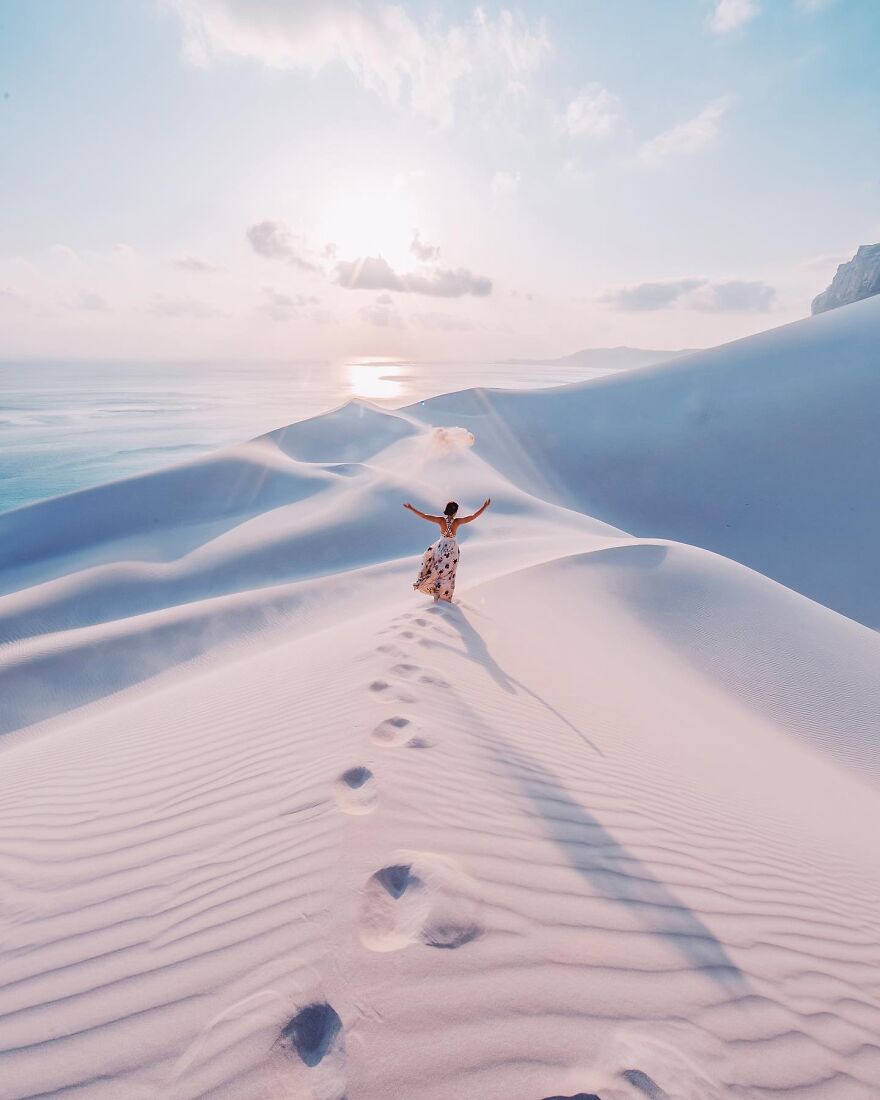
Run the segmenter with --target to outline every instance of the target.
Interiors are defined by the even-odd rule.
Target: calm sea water
[[[587,379],[605,372],[588,368],[489,363],[416,363],[367,360],[337,364],[260,364],[0,363],[0,512],[55,495],[181,461],[222,446],[251,438],[275,428],[331,409],[354,397],[362,397],[390,408],[435,395],[472,386],[539,387]]]

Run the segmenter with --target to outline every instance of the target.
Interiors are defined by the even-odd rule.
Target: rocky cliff
[[[860,246],[852,260],[838,266],[837,271],[829,287],[815,298],[812,303],[812,314],[824,312],[880,293],[880,244]]]

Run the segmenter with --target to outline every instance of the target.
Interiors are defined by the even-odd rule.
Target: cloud
[[[380,305],[392,305],[394,300],[389,293],[383,293],[377,297],[376,302]]]
[[[420,239],[420,235],[417,229],[410,245],[410,251],[421,261],[426,261],[435,260],[439,257],[440,251],[439,247],[430,245]]]
[[[709,29],[718,34],[728,33],[744,25],[756,17],[760,11],[760,6],[756,0],[716,0],[715,7],[708,20]]]
[[[153,298],[147,311],[154,315],[167,318],[185,318],[204,319],[218,315],[218,311],[205,303],[194,299],[184,298],[170,298],[158,292]]]
[[[478,6],[467,19],[455,24],[433,15],[420,19],[397,4],[363,4],[355,0],[167,0],[181,22],[185,56],[199,66],[227,60],[253,60],[272,69],[316,73],[335,62],[344,65],[363,87],[393,104],[444,127],[453,123],[457,101],[467,92],[492,94],[497,100],[520,90],[526,77],[539,66],[551,48],[543,23],[532,25],[524,16],[502,9],[495,18]]]
[[[662,309],[671,305],[684,295],[704,285],[707,280],[689,278],[673,281],[649,282],[608,292],[602,296],[601,300],[619,310],[630,311],[648,311]]]
[[[305,248],[300,239],[283,223],[266,220],[247,229],[246,236],[255,252],[268,259],[284,261],[301,270],[312,272],[321,271],[320,267],[303,256]]]
[[[120,242],[113,245],[111,252],[111,256],[118,261],[127,264],[131,264],[135,262],[139,259],[139,255],[136,249],[124,242]]]
[[[86,249],[79,253],[66,244],[60,243],[53,244],[48,251],[51,258],[74,270],[81,270],[96,263],[109,263],[129,269],[133,267],[141,261],[141,256],[133,247],[120,241],[108,249],[96,250]]]
[[[493,176],[491,188],[494,194],[513,194],[518,191],[521,178],[519,171],[510,171],[499,170]]]
[[[760,281],[732,280],[714,283],[704,278],[685,278],[683,279],[644,283],[607,292],[598,299],[615,309],[630,312],[654,311],[675,306],[713,312],[763,312],[769,310],[775,300],[776,289]]]
[[[656,165],[672,157],[689,155],[712,144],[717,140],[719,129],[718,122],[730,106],[730,97],[723,97],[709,104],[696,116],[665,131],[643,144],[639,151],[639,160],[650,165]]]
[[[203,274],[215,272],[220,269],[216,266],[204,261],[190,255],[178,258],[173,261],[174,265],[177,269],[193,273],[199,273]]]
[[[373,304],[363,307],[360,312],[361,318],[377,327],[390,328],[402,328],[406,327],[402,317],[393,306],[389,306],[385,300],[390,299],[388,295],[381,295]]]
[[[433,312],[415,313],[411,318],[425,329],[437,331],[473,331],[474,326],[470,321],[443,313]]]
[[[561,175],[564,180],[577,186],[595,183],[597,176],[595,170],[592,168],[585,167],[579,158],[574,156],[566,158],[564,162],[561,171]]]
[[[26,310],[30,308],[30,302],[18,293],[5,288],[0,288],[0,307],[7,307],[17,309],[24,309]]]
[[[262,312],[276,322],[285,322],[298,319],[302,316],[302,311],[307,307],[319,304],[319,299],[312,295],[297,294],[293,296],[277,291],[270,287],[264,287],[264,294],[267,299],[262,307]]]
[[[56,243],[49,247],[49,253],[52,258],[60,261],[73,267],[78,267],[82,266],[82,260],[79,254],[71,247],[62,243]]]
[[[348,289],[366,289],[370,290],[383,289],[398,291],[405,290],[402,280],[382,257],[366,257],[355,261],[339,261],[336,267],[336,282]]]
[[[568,105],[561,123],[561,128],[573,138],[603,138],[609,136],[617,127],[622,117],[622,107],[620,99],[598,83],[589,83],[581,91]]]
[[[730,312],[764,312],[770,309],[775,300],[776,294],[775,288],[760,281],[731,280],[726,282],[708,284],[689,296],[686,304],[693,308],[707,311]]]
[[[489,277],[474,275],[466,268],[448,269],[435,268],[427,275],[417,273],[407,274],[402,276],[406,289],[414,293],[444,297],[457,297],[468,295],[483,297],[491,294],[492,284]]]
[[[96,312],[110,312],[111,308],[108,302],[101,296],[96,293],[87,291],[80,291],[73,303],[75,309]]]
[[[365,257],[354,261],[342,261],[336,264],[336,283],[348,289],[386,290],[444,297],[458,297],[466,295],[488,296],[492,289],[491,280],[484,276],[474,275],[466,268],[446,269],[436,267],[424,272],[416,272],[400,274],[394,271],[383,257]]]

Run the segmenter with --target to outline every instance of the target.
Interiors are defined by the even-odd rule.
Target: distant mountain
[[[601,369],[629,369],[657,364],[688,354],[695,349],[666,350],[633,348],[624,346],[611,348],[588,348],[554,359],[510,359],[503,362],[524,365],[574,366]]]
[[[836,273],[829,287],[815,298],[812,303],[812,315],[818,314],[880,293],[880,244],[861,245],[851,260],[838,266]]]

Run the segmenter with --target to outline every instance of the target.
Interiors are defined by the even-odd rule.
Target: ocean
[[[0,513],[53,496],[185,460],[214,449],[252,438],[280,426],[325,412],[357,396],[387,407],[399,407],[436,394],[476,386],[524,388],[556,385],[600,376],[605,370],[570,365],[503,363],[434,363],[365,359],[339,363],[247,364],[166,363],[0,362]]]

